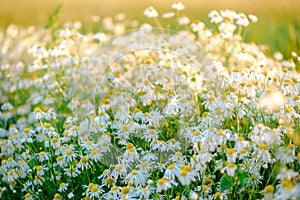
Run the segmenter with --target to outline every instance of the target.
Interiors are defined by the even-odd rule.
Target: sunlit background
[[[293,50],[299,53],[300,45],[300,9],[300,0],[250,0],[246,1],[230,0],[181,0],[186,7],[185,14],[192,20],[198,20],[208,22],[207,14],[210,10],[217,9],[232,9],[250,14],[254,14],[260,19],[259,23],[251,25],[244,34],[244,39],[248,42],[254,42],[260,44],[267,44],[269,48],[268,54],[272,55],[277,50],[281,51],[286,57],[290,57],[290,54]],[[72,20],[80,20],[83,24],[83,28],[87,30],[91,22],[90,17],[94,15],[102,17],[113,16],[119,13],[125,13],[129,19],[137,19],[143,22],[148,22],[143,14],[143,10],[148,6],[152,5],[158,10],[160,14],[171,10],[170,6],[175,0],[112,0],[108,1],[100,0],[16,0],[9,1],[5,0],[0,0],[1,4],[0,9],[0,26],[5,29],[8,25],[12,23],[23,26],[34,25],[42,26],[46,24],[50,15],[58,5],[62,4],[62,9],[58,16],[59,21]]]

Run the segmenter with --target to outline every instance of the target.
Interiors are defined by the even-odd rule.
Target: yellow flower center
[[[114,178],[110,177],[109,177],[105,179],[106,183],[108,184],[112,184],[114,182]]]
[[[72,126],[69,124],[67,124],[65,129],[70,129]]]
[[[240,154],[244,154],[248,152],[248,150],[246,149],[242,149],[240,152]]]
[[[122,187],[122,191],[121,189],[122,194],[128,194],[130,191],[129,187]]]
[[[141,163],[141,165],[143,168],[149,165],[148,164],[148,163],[149,162],[145,161]]]
[[[24,131],[24,133],[29,133],[30,132],[30,128],[25,128]]]
[[[132,170],[131,174],[134,175],[138,174],[138,171],[136,170]]]
[[[81,159],[82,164],[83,163],[87,163],[88,161],[87,157],[85,156],[84,155]]]
[[[129,152],[133,152],[135,149],[134,145],[132,143],[128,143],[126,146],[126,148]]]
[[[294,149],[294,145],[292,144],[290,144],[286,147],[288,147],[288,149],[293,150]]]
[[[198,152],[201,154],[207,153],[207,150],[203,149]]]
[[[94,147],[93,147],[91,151],[91,155],[93,156],[97,154],[98,150],[98,148]]]
[[[188,172],[186,170],[182,170],[180,173],[180,176],[184,176],[183,177],[187,176]]]
[[[202,133],[198,130],[195,130],[193,133],[194,136],[198,136]]]
[[[54,143],[58,142],[58,138],[53,138],[52,141]]]
[[[284,108],[284,110],[287,114],[288,113],[292,112],[292,107],[290,106],[288,106]]]
[[[175,154],[176,156],[181,157],[182,156],[182,152],[177,151]]]
[[[246,139],[242,136],[238,136],[236,140],[239,141],[244,141]]]
[[[113,191],[119,190],[118,189],[119,187],[118,186],[114,186],[110,189]]]
[[[184,165],[186,166],[183,166],[183,169],[188,172],[192,171],[192,167],[188,165]]]
[[[68,167],[68,172],[71,173],[75,172],[75,168],[74,167],[70,167],[69,169]]]
[[[233,163],[228,163],[227,166],[229,168],[234,168],[235,166],[235,164]]]
[[[51,126],[51,124],[47,123],[45,123],[44,126],[46,128],[50,128]]]
[[[216,192],[214,195],[215,198],[219,197],[221,193],[220,192]]]
[[[33,110],[36,112],[42,112],[41,108],[37,107]]]
[[[103,111],[99,113],[99,116],[104,116],[105,115],[105,111],[104,113]]]
[[[174,164],[170,164],[168,167],[168,170],[170,170],[174,169],[175,165]]]
[[[163,179],[159,179],[157,182],[158,185],[160,185],[164,184],[165,180]]]
[[[109,144],[110,143],[104,142],[101,144],[105,147],[107,147]]]
[[[129,129],[127,125],[123,125],[121,128],[122,132],[128,132]]]
[[[110,99],[109,98],[105,98],[104,101],[105,104],[109,104],[110,103]]]
[[[92,187],[93,189],[94,183],[89,183],[88,187],[91,191]]]
[[[26,193],[25,196],[25,198],[29,198],[31,195],[31,193]],[[1,189],[0,192],[2,192]]]
[[[92,145],[94,143],[90,140],[88,140],[84,143],[86,143],[86,145]]]
[[[219,136],[225,135],[225,134],[224,130],[218,130],[217,133],[217,135],[221,135]]]
[[[69,149],[70,150],[66,150],[66,154],[68,155],[72,155],[73,151]]]
[[[92,193],[96,193],[99,189],[96,185],[94,185],[91,190]]]
[[[273,185],[269,185],[265,187],[265,191],[268,193],[273,193],[274,191],[274,186]]]
[[[156,134],[156,130],[154,129],[150,129],[149,131],[150,135],[155,135]]]
[[[121,164],[117,164],[115,167],[115,168],[116,171],[120,171],[122,169],[122,165]]]
[[[63,159],[62,156],[59,156],[56,158],[56,162],[57,160],[58,162],[62,160]]]
[[[84,199],[85,200],[90,200],[91,199],[87,194]]]
[[[138,108],[135,108],[133,112],[136,113],[142,111]]]
[[[266,144],[262,144],[261,147],[261,149],[266,150],[268,149],[268,146]]]
[[[230,149],[227,149],[226,154],[231,155],[235,153],[236,151],[236,149],[234,148]]]
[[[283,180],[281,183],[282,186],[290,190],[294,188],[295,186],[295,184],[289,180]]]

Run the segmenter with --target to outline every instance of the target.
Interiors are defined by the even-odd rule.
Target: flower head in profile
[[[148,17],[149,18],[154,18],[158,17],[159,14],[158,13],[156,9],[152,6],[149,7],[144,10],[144,15]]]
[[[237,19],[236,24],[239,25],[246,27],[249,26],[249,21],[247,17],[244,13],[240,13],[237,15]]]
[[[157,185],[156,192],[160,192],[164,190],[168,190],[168,189],[178,185],[178,183],[171,179],[164,177],[157,180]]]
[[[218,11],[215,10],[211,11],[208,15],[209,19],[210,17],[210,22],[213,23],[217,23],[215,24],[222,22],[224,18],[222,17]]]
[[[171,18],[175,16],[176,14],[173,12],[166,12],[168,13],[164,13],[162,17],[165,18]]]
[[[171,8],[175,10],[180,11],[185,9],[185,6],[180,2],[175,2],[177,3],[173,3],[171,6]]]
[[[92,183],[89,183],[89,185],[83,187],[86,188],[86,194],[90,195],[88,196],[91,197],[92,199],[96,198],[99,198],[104,191],[101,187],[100,185]]]
[[[188,165],[184,165],[180,167],[180,172],[178,177],[182,185],[189,185],[191,182],[196,181],[195,177],[196,173],[195,172],[192,168],[192,167]]]
[[[258,21],[258,20],[257,16],[250,14],[249,13],[248,17],[251,21],[253,23],[257,23]]]

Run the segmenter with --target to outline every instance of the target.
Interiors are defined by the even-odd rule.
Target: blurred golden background
[[[299,53],[300,45],[300,9],[300,0],[232,0],[184,0],[180,1],[187,7],[184,12],[192,21],[197,19],[201,21],[208,22],[207,14],[210,10],[231,9],[248,14],[255,14],[259,19],[259,23],[251,25],[244,38],[248,42],[253,41],[260,44],[267,44],[270,48],[270,54],[277,50],[281,51],[288,58],[291,51],[295,51]],[[0,0],[1,4],[0,9],[0,27],[5,28],[12,23],[24,26],[33,25],[43,26],[47,23],[49,16],[60,3],[63,7],[59,15],[59,21],[70,20],[74,21],[78,20],[82,21],[83,25],[90,23],[90,16],[97,15],[101,17],[112,16],[119,13],[125,13],[131,19],[137,19],[143,22],[148,22],[143,13],[144,9],[151,5],[155,7],[160,14],[171,10],[170,5],[177,1],[171,0],[111,0],[109,1],[99,0],[13,0],[9,1],[5,0]]]

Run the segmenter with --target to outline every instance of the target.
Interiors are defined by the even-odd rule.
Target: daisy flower
[[[103,193],[104,191],[100,185],[92,183],[88,183],[90,184],[86,186],[87,185],[83,186],[86,190],[86,192],[85,192],[91,199],[95,199],[96,197],[96,199],[100,198],[100,197]]]
[[[182,185],[185,186],[185,185],[189,185],[191,182],[196,180],[195,178],[196,174],[194,170],[193,170],[191,166],[187,165],[184,165],[180,167],[180,172],[178,178]]]
[[[144,10],[144,15],[148,17],[149,18],[154,18],[158,17],[158,13],[156,9],[153,7],[151,6],[147,8]]]
[[[62,200],[62,196],[58,193],[57,192],[54,196],[53,200]]]
[[[37,166],[35,167],[37,174],[37,175],[42,176],[46,173],[44,172],[48,170],[49,169],[45,166]]]
[[[223,170],[225,170],[226,171],[228,176],[234,177],[235,171],[237,167],[234,163],[227,163]]]
[[[77,152],[71,149],[67,149],[66,151],[65,149],[65,152],[63,156],[63,160],[64,159],[69,162],[73,161],[74,160],[75,160],[78,155],[79,154],[75,153]]]
[[[41,153],[36,154],[38,158],[36,158],[40,161],[38,162],[43,162],[45,160],[49,160],[49,153],[44,151],[39,152]]]
[[[147,141],[149,141],[147,142],[153,141],[158,139],[158,132],[154,129],[147,129],[143,135],[142,137]]]
[[[171,8],[175,10],[180,11],[185,9],[185,6],[180,2],[175,2],[177,3],[173,3],[171,6]]]
[[[137,188],[137,190],[136,195],[141,198],[148,199],[150,199],[150,195],[154,192],[155,188],[151,186],[147,185],[149,186],[143,187],[141,186]]]
[[[232,149],[227,149],[226,152],[227,160],[228,162],[232,162],[235,163],[237,155],[236,150],[235,148],[230,148]]]
[[[102,153],[100,149],[101,148],[99,148],[95,146],[95,147],[92,148],[90,152],[87,156],[93,160],[98,162],[99,161],[100,161],[102,157]]]
[[[89,158],[86,156],[81,156],[80,161],[77,163],[77,167],[83,171],[84,169],[88,169],[91,165],[90,161],[89,163]]]
[[[175,177],[179,175],[180,171],[180,169],[178,165],[174,164],[170,164],[170,166],[169,164],[166,170],[165,169],[164,177],[174,180],[175,180]]]
[[[88,139],[84,141],[82,141],[81,146],[82,148],[87,150],[91,151],[94,146],[95,146],[94,142]]]
[[[69,185],[70,184],[66,183],[62,182],[63,183],[60,183],[58,191],[61,192],[63,192],[67,190]]]
[[[125,164],[124,166],[124,162],[123,164],[118,164],[114,165],[114,169],[111,173],[112,176],[116,179],[118,179],[120,177],[125,177],[127,174],[127,170]]]
[[[164,177],[164,178],[159,179],[157,180],[156,191],[157,192],[159,193],[164,190],[168,190],[168,189],[178,185],[179,184],[175,182],[175,181]]]
[[[268,149],[269,149],[268,145],[267,145],[263,143],[263,144],[260,145],[260,148],[257,148],[255,151],[258,158],[259,159],[266,163],[272,163],[273,161],[272,157],[271,159],[271,154],[270,154]]]
[[[123,156],[124,156],[124,159],[126,159],[130,162],[134,161],[135,160],[139,159],[140,156],[139,155],[133,143],[127,143],[126,148],[126,150]]]
[[[131,183],[129,184],[139,186],[141,185],[144,185],[146,183],[146,179],[147,177],[143,174],[144,173],[138,170],[132,170],[131,173],[128,174],[125,179],[127,183]]]
[[[64,174],[70,177],[76,177],[81,173],[78,169],[77,167],[70,166],[69,168],[65,168],[64,171],[65,171]]]

